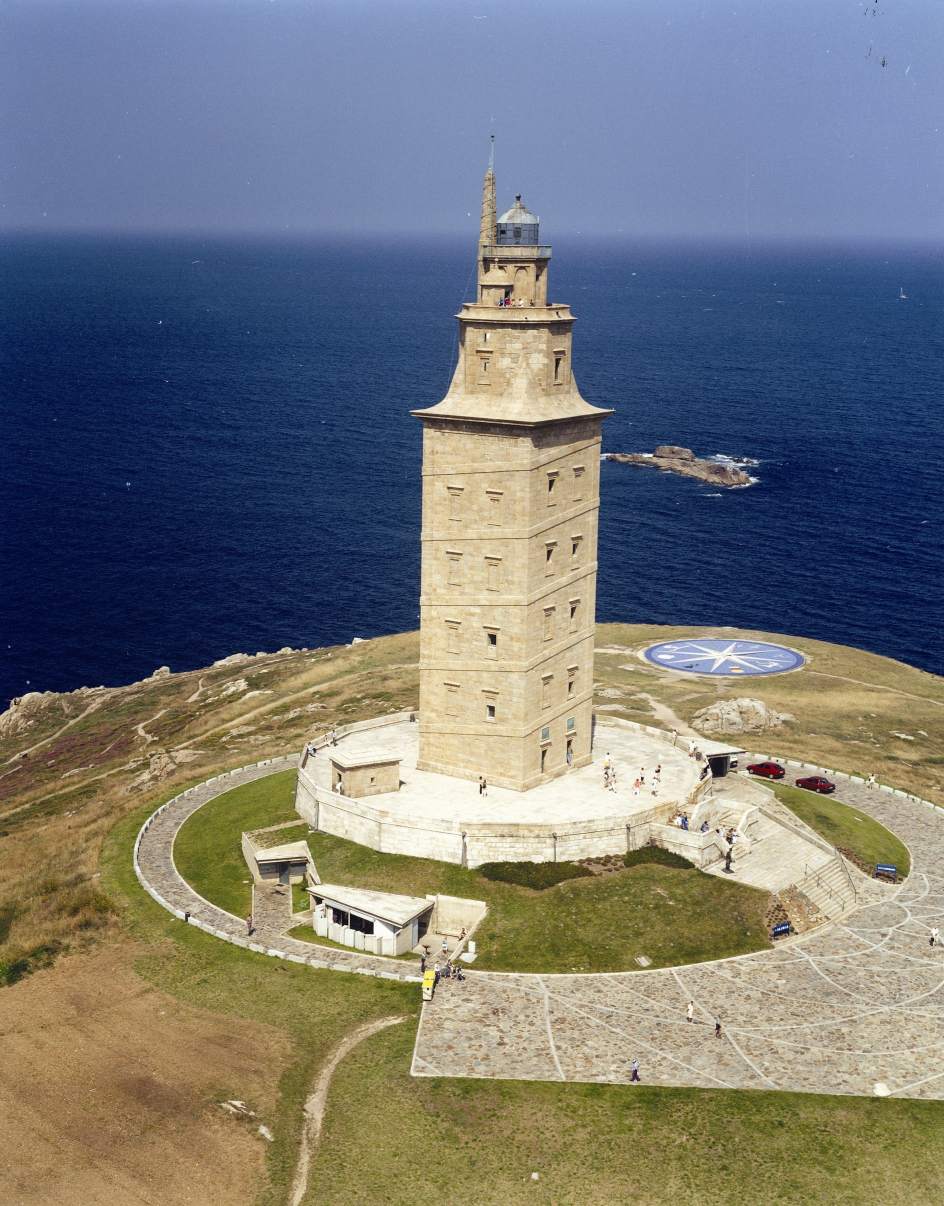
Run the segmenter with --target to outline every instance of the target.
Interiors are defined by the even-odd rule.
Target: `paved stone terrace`
[[[629,1081],[629,1060],[639,1058],[643,1083],[678,1086],[804,1090],[809,1092],[894,1095],[938,1099],[944,1097],[944,949],[928,946],[930,926],[944,927],[944,814],[903,795],[867,789],[838,776],[840,795],[894,830],[912,849],[912,873],[902,888],[886,899],[871,900],[845,919],[772,950],[708,964],[638,973],[545,976],[471,972],[463,983],[442,985],[435,1000],[423,1008],[412,1067],[414,1075],[612,1082]],[[413,970],[380,957],[316,946],[283,936],[279,911],[260,910],[260,929],[249,940],[244,921],[206,902],[178,874],[172,860],[173,841],[182,823],[203,804],[236,786],[294,766],[297,759],[288,757],[222,775],[170,801],[152,817],[139,836],[134,859],[139,880],[163,906],[225,940],[268,955],[323,968],[415,982]],[[695,1022],[685,1021],[688,1000],[695,1001]],[[723,1037],[714,1038],[714,1019],[723,1021]]]
[[[537,975],[481,973],[448,988],[423,1009],[412,1068],[414,1075],[612,1082],[628,1082],[630,1059],[639,1059],[642,1082],[656,1085],[766,1089],[944,1098],[944,948],[929,947],[930,926],[944,927],[944,814],[910,799],[840,781],[842,796],[895,831],[912,849],[913,871],[901,889],[886,899],[867,903],[846,918],[770,951],[706,964],[647,972],[594,975]],[[695,1001],[694,1022],[685,1020],[688,1000]],[[714,1037],[715,1019],[722,1021],[722,1038]]]

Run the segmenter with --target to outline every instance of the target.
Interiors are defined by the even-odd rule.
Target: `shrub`
[[[10,957],[0,962],[0,986],[9,986],[16,983],[27,975],[51,964],[63,948],[63,943],[56,941],[52,941],[40,945],[18,955]]]
[[[591,875],[588,869],[572,862],[542,863],[520,862],[494,862],[480,865],[476,870],[487,880],[509,883],[536,890],[544,890],[567,880]]]
[[[660,847],[648,845],[635,850],[625,853],[623,859],[625,866],[630,867],[646,864],[657,864],[680,869],[692,869],[692,864],[681,856]]]

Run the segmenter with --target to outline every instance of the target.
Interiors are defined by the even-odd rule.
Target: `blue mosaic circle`
[[[644,650],[644,658],[653,664],[664,669],[708,675],[740,678],[763,676],[794,670],[803,665],[806,659],[799,653],[787,647],[765,642],[708,638],[697,638],[660,642]]]

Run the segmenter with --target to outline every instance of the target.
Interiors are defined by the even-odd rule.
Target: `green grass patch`
[[[291,883],[292,903],[292,909],[294,913],[298,913],[305,912],[311,909],[311,899],[305,884],[301,883]]]
[[[797,816],[835,847],[850,851],[861,862],[873,866],[877,863],[891,863],[897,866],[900,875],[905,876],[910,872],[910,858],[906,846],[892,833],[877,821],[854,807],[832,798],[781,783],[771,783],[772,787],[779,800]]]
[[[408,895],[444,894],[486,901],[489,911],[475,935],[479,953],[477,968],[542,972],[639,970],[635,956],[646,954],[654,967],[699,962],[767,947],[769,942],[764,921],[768,894],[706,874],[662,851],[639,852],[631,868],[603,876],[583,875],[541,889],[488,879],[481,870],[402,855],[385,854],[325,833],[309,834],[308,844],[323,881]],[[248,875],[238,847],[241,830],[280,822],[291,808],[293,772],[282,772],[224,794],[205,805],[182,828],[175,847],[178,869],[201,894],[240,916],[248,911]]]
[[[0,987],[9,987],[34,972],[50,966],[64,949],[64,944],[58,941],[51,941],[11,955],[0,962]]]
[[[587,876],[592,874],[587,868],[575,863],[566,861],[557,863],[501,862],[481,864],[476,869],[479,875],[490,881],[508,883],[540,891],[554,886],[567,880]]]
[[[627,852],[623,856],[623,862],[627,868],[646,865],[659,865],[684,870],[691,870],[691,864],[681,856],[671,851],[666,850],[660,847],[647,845],[636,850]]]
[[[350,1202],[355,1168],[357,1202],[407,1203],[416,1197],[417,1169],[427,1168],[432,1151],[441,1167],[455,1170],[441,1196],[456,1206],[478,1206],[483,1202],[604,1206],[616,1203],[673,1203],[715,1206],[846,1204],[885,1199],[912,1204],[940,1202],[944,1196],[944,1108],[940,1102],[822,1096],[799,1093],[656,1088],[646,1085],[646,1056],[627,1040],[624,1059],[639,1055],[643,1085],[568,1084],[410,1077],[411,1035],[397,1026],[368,1040],[340,1063],[335,1074],[320,1147],[310,1174],[310,1202]]]
[[[252,895],[251,876],[241,850],[241,836],[243,832],[290,820],[294,817],[295,770],[287,770],[246,784],[222,795],[196,811],[180,828],[174,846],[174,860],[181,875],[212,903],[238,916],[245,916],[250,912]]]

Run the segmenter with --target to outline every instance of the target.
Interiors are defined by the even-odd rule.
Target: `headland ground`
[[[941,1107],[936,1103],[738,1092],[423,1079],[408,1076],[419,995],[414,987],[278,964],[183,926],[151,901],[134,881],[130,852],[139,823],[163,800],[219,771],[296,749],[319,729],[415,706],[417,637],[410,633],[345,647],[234,657],[205,670],[157,676],[125,687],[32,698],[4,716],[0,729],[0,827],[5,853],[0,873],[5,1009],[4,1095],[19,1104],[3,1137],[16,1169],[14,1200],[146,1201],[159,1183],[161,1202],[191,1201],[202,1185],[219,1201],[284,1201],[302,1134],[301,1105],[319,1068],[344,1036],[365,1023],[399,1013],[409,1020],[366,1040],[337,1067],[309,1183],[310,1200],[409,1200],[431,1150],[449,1169],[450,1201],[482,1200],[482,1183],[505,1200],[663,1200],[669,1196],[715,1200],[851,1200],[879,1190],[927,1202],[941,1197]],[[597,707],[606,713],[683,730],[702,707],[744,693],[796,718],[773,733],[749,736],[749,747],[878,779],[944,805],[944,683],[935,676],[863,651],[785,636],[810,659],[802,671],[741,684],[661,673],[634,655],[648,641],[695,635],[768,636],[723,629],[601,624],[597,638]],[[232,1115],[219,1102],[244,1100],[253,1115]],[[368,1156],[357,1136],[374,1135]]]

